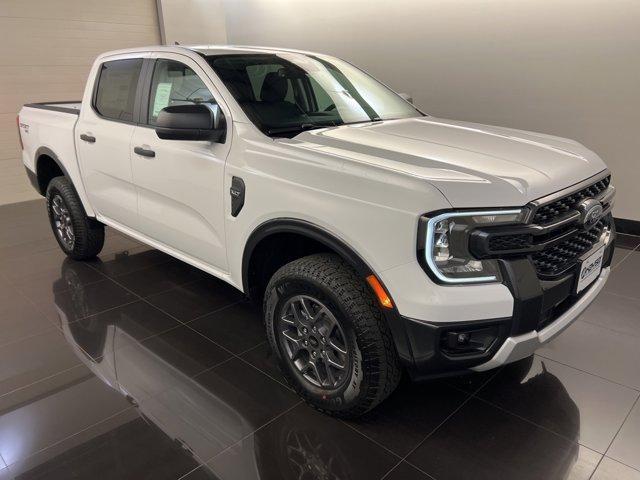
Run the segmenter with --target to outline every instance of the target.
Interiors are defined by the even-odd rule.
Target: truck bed
[[[41,109],[49,110],[72,114],[79,115],[81,107],[81,101],[60,101],[56,102],[47,102],[24,104],[25,107]]]
[[[33,183],[38,171],[38,161],[42,156],[52,159],[77,187],[78,193],[84,202],[85,194],[82,188],[82,180],[77,159],[75,140],[75,129],[81,109],[81,101],[55,101],[27,104],[19,111],[18,120],[21,138],[23,146],[22,157],[23,164],[27,168],[30,180],[31,178]]]

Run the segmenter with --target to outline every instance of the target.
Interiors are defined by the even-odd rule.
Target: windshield
[[[336,125],[423,116],[420,112],[402,98],[362,71],[346,62],[332,58],[283,52],[276,54],[237,54],[209,56],[207,61],[257,127],[269,136],[293,136],[305,130]]]

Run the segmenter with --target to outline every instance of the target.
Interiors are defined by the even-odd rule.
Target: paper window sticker
[[[169,105],[171,89],[172,89],[172,82],[162,82],[157,85],[152,113],[152,117],[157,117],[161,110]]]

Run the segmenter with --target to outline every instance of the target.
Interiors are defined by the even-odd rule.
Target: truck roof
[[[140,52],[161,51],[177,53],[183,53],[187,50],[204,55],[217,55],[246,53],[271,53],[271,54],[284,52],[319,55],[318,53],[300,50],[283,48],[255,46],[229,45],[174,45],[170,46],[158,45],[117,50],[105,52],[98,56],[98,59],[114,55]]]

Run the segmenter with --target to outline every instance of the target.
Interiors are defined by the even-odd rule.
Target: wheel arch
[[[284,234],[304,238],[319,245],[325,246],[326,251],[331,251],[337,254],[347,261],[363,279],[374,272],[363,258],[342,240],[322,227],[307,221],[293,218],[277,218],[265,222],[258,226],[250,235],[245,245],[242,261],[242,282],[245,293],[251,296],[253,287],[252,282],[252,261],[256,252],[265,241],[275,236]]]
[[[39,193],[44,196],[48,185],[51,179],[55,177],[56,169],[65,176],[71,180],[71,177],[67,170],[59,159],[55,152],[47,147],[43,146],[38,148],[34,156],[34,163]]]
[[[34,186],[42,196],[46,196],[46,190],[51,180],[57,176],[63,176],[69,179],[72,188],[78,197],[87,215],[92,218],[97,217],[88,199],[82,183],[82,177],[77,165],[70,164],[71,173],[64,163],[56,153],[50,147],[42,146],[36,150],[34,157],[34,169],[35,177],[31,183],[35,182]]]
[[[278,218],[262,223],[252,232],[245,245],[242,263],[242,280],[244,292],[254,301],[261,300],[263,291],[256,291],[251,283],[252,277],[252,259],[256,250],[270,238],[278,238],[277,235],[290,234],[305,238],[323,247],[325,252],[333,252],[340,256],[350,264],[360,278],[367,283],[366,278],[370,275],[374,274],[391,299],[392,295],[373,269],[356,251],[335,235],[323,228],[308,221],[292,218]],[[412,362],[413,356],[404,323],[392,298],[392,308],[384,308],[376,301],[386,323],[390,329],[396,350],[402,363],[409,366]],[[368,284],[372,297],[377,297]]]

